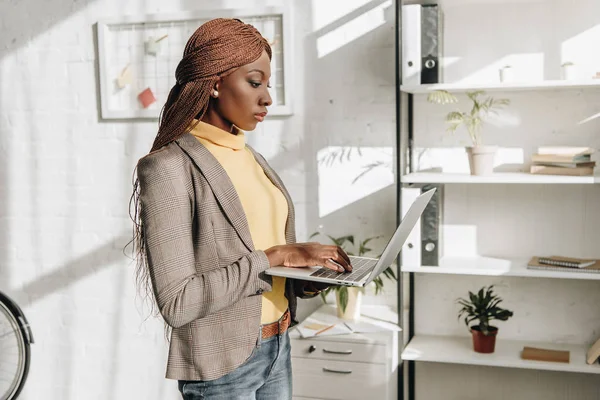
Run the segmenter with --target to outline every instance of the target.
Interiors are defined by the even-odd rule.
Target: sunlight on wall
[[[580,79],[587,79],[591,78],[598,72],[600,72],[600,47],[600,25],[595,26],[582,32],[563,42],[561,46],[561,62],[574,62],[576,69],[576,77]]]
[[[331,0],[327,1],[317,0],[312,0],[312,11],[313,31],[316,31],[325,27],[331,23],[339,19],[365,5],[371,2],[371,0],[347,0],[339,1]]]
[[[414,153],[416,170],[423,170],[437,168],[441,169],[444,173],[469,173],[469,169],[468,158],[464,147],[449,147],[445,148],[415,148]],[[504,166],[513,166],[512,170],[518,170],[525,161],[524,150],[521,148],[498,148],[494,163],[495,167]]]
[[[317,38],[317,49],[318,57],[321,58],[379,27],[385,23],[385,19],[384,10],[392,5],[391,0],[378,5],[370,10]],[[312,2],[315,3],[328,3],[329,5],[326,11],[330,12],[335,9],[327,2]],[[314,15],[320,15],[315,7]],[[315,25],[319,26],[323,21],[321,18],[321,23]],[[315,17],[316,22],[319,18]],[[357,2],[348,2],[352,4]]]
[[[319,197],[319,217],[323,217],[389,186],[394,184],[393,167],[393,147],[342,147],[332,146],[320,150],[317,155],[318,159]]]
[[[443,241],[442,246],[442,253],[444,257],[468,257],[477,255],[477,227],[473,225],[443,224],[442,227],[442,235]]]
[[[600,113],[597,113],[579,122],[578,121],[578,125],[581,125],[589,122],[598,118],[600,118]]]
[[[485,82],[500,82],[500,74],[499,70],[505,66],[510,65],[514,72],[514,82],[523,82],[540,81],[545,79],[544,72],[544,53],[525,53],[523,54],[510,54],[476,70],[458,81],[462,83]],[[468,68],[467,64],[464,68]]]

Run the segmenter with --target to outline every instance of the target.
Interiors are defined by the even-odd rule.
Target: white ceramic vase
[[[496,152],[497,152],[497,146],[484,146],[480,145],[478,146],[466,147],[466,152],[468,153],[470,170],[472,175],[484,176],[493,174],[494,165]]]
[[[576,65],[572,64],[566,64],[561,67],[562,73],[562,79],[565,80],[573,80],[577,79],[577,69]]]
[[[508,67],[504,67],[499,70],[500,77],[500,81],[504,83],[513,82],[514,82],[514,69],[511,67],[506,66]]]
[[[341,319],[346,320],[358,320],[360,317],[360,310],[362,302],[362,298],[363,294],[361,288],[355,287],[347,287],[348,295],[348,302],[345,310],[343,313],[340,306],[340,302],[339,291],[336,291],[337,312],[337,316]]]

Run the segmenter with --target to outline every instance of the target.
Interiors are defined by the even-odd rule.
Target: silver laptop
[[[434,188],[418,196],[407,212],[394,234],[388,243],[379,259],[350,256],[352,272],[338,272],[328,268],[317,266],[293,268],[287,267],[271,267],[264,272],[269,275],[341,285],[363,287],[370,283],[393,263],[405,242],[433,195],[436,189]]]

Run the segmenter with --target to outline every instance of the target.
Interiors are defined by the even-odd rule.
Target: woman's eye
[[[253,88],[257,88],[260,87],[261,83],[259,82],[255,82],[251,81],[250,84],[251,84]]]

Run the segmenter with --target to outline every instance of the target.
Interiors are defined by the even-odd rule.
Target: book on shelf
[[[539,257],[532,257],[532,258],[527,265],[527,269],[542,270],[561,271],[570,272],[593,273],[600,273],[600,260],[585,260],[588,261],[594,261],[594,263],[590,265],[583,267],[574,267],[544,264],[539,261]]]
[[[521,358],[527,360],[568,363],[570,362],[570,352],[566,351],[546,349],[524,346],[521,354]]]
[[[543,146],[539,147],[537,153],[541,155],[560,155],[569,156],[586,155],[590,155],[594,153],[595,149],[589,147],[565,146]]]
[[[531,157],[532,164],[530,168],[530,173],[534,174],[549,175],[584,176],[593,175],[596,163],[591,160],[591,156],[595,151],[595,149],[588,147],[562,146],[563,147],[554,146],[538,147],[538,152]]]
[[[560,266],[564,267],[579,268],[587,267],[592,265],[596,263],[596,260],[590,259],[586,259],[574,258],[559,256],[551,256],[549,257],[538,257],[538,262],[541,264]]]
[[[546,162],[542,164],[535,164],[537,165],[541,165],[553,167],[570,168],[596,167],[594,166],[597,164],[593,161],[589,162],[577,163],[572,163],[550,162]]]
[[[532,155],[531,159],[533,163],[543,163],[541,164],[550,163],[586,163],[591,162],[591,157],[589,154],[585,155],[573,155],[551,154],[541,154],[537,153]]]
[[[588,176],[593,175],[594,171],[594,166],[577,166],[567,167],[559,166],[543,165],[535,164],[530,167],[530,174],[547,175],[552,175],[575,176]]]
[[[588,350],[586,354],[586,360],[587,364],[592,364],[599,360],[600,360],[600,339],[598,339]]]

